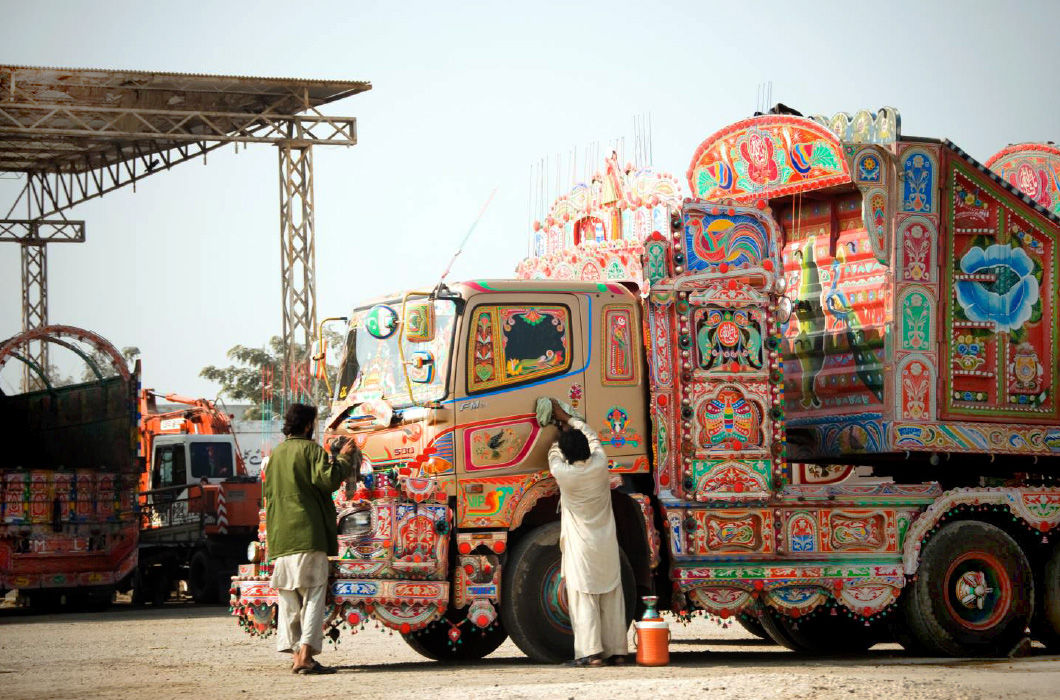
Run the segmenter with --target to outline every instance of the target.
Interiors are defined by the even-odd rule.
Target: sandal
[[[627,655],[616,654],[611,656],[606,659],[606,663],[609,665],[616,666],[626,665],[628,661]]]
[[[603,659],[597,655],[580,658],[565,662],[565,665],[573,667],[601,667],[606,665]]]
[[[333,674],[337,672],[335,668],[323,666],[318,662],[314,660],[313,665],[299,668],[295,670],[295,673],[302,675],[318,675]]]

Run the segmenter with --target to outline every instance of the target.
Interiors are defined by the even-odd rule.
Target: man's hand
[[[564,410],[560,404],[556,399],[551,398],[553,422],[559,427],[562,428],[566,426],[571,416],[568,412]]]
[[[350,438],[341,438],[342,444],[338,453],[340,457],[349,458],[359,451],[355,444],[354,440]]]
[[[346,437],[339,436],[332,439],[328,446],[328,450],[332,458],[341,458],[348,460],[357,450],[353,439]]]

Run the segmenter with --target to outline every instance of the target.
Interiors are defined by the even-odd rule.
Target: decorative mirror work
[[[471,315],[474,331],[470,336],[468,390],[470,394],[503,385],[517,384],[564,371],[570,366],[569,310],[565,306],[555,305],[527,306],[476,306]]]
[[[638,381],[638,336],[633,309],[628,306],[611,305],[603,308],[604,360],[602,370],[604,384],[613,386],[636,385]]]
[[[946,403],[948,413],[968,415],[1057,416],[1055,354],[1057,326],[1056,289],[1056,260],[1053,239],[1038,225],[1023,217],[975,176],[958,165],[953,172],[954,190],[951,206],[950,248],[952,256],[947,274],[955,296],[947,319],[949,348]]]
[[[690,189],[697,198],[708,200],[730,198],[743,203],[841,184],[850,181],[848,167],[839,149],[839,140],[826,128],[808,119],[790,116],[766,115],[738,122],[712,135],[697,148],[687,173]]]
[[[1007,147],[987,160],[985,165],[1004,179],[1029,197],[1044,209],[1060,217],[1060,148],[1052,144],[1023,143]]]

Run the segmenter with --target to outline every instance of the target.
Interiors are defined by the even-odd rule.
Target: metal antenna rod
[[[464,247],[470,236],[480,221],[496,193],[497,189],[495,186],[488,198],[475,219],[464,236],[457,250],[454,254],[442,275],[437,286],[441,287],[449,273],[457,257],[461,254]]]

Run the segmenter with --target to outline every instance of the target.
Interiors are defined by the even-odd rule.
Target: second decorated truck
[[[332,560],[328,627],[356,629],[371,619],[399,632],[412,647],[430,658],[456,660],[484,657],[509,637],[532,659],[554,662],[572,656],[572,638],[560,568],[557,486],[547,471],[546,452],[557,433],[535,420],[534,401],[543,395],[566,401],[598,431],[608,457],[629,617],[648,594],[676,613],[736,618],[752,630],[802,652],[852,651],[891,639],[918,651],[954,655],[1004,655],[1023,641],[1027,629],[1050,646],[1060,638],[1060,490],[1054,486],[1060,452],[1057,356],[1057,258],[1060,151],[1032,144],[1007,149],[985,166],[948,141],[902,136],[895,110],[829,118],[767,113],[726,126],[697,147],[687,174],[693,198],[678,200],[674,179],[608,161],[606,169],[562,199],[535,233],[535,257],[519,267],[521,279],[479,280],[386,296],[354,309],[325,438],[352,437],[367,456],[358,473],[337,495],[340,555]],[[249,631],[267,634],[276,621],[267,552],[259,545],[232,584],[233,611]]]

